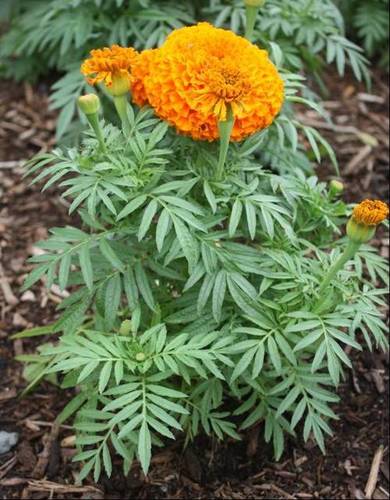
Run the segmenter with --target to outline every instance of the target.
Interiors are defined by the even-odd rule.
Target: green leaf
[[[173,217],[173,221],[177,238],[179,242],[181,248],[188,262],[189,268],[191,269],[195,268],[199,258],[199,246],[197,241],[191,234],[186,226],[181,220],[176,217]]]
[[[83,277],[85,283],[91,291],[93,287],[93,270],[90,255],[89,246],[84,244],[79,252],[79,259],[81,270]]]
[[[88,475],[92,469],[95,463],[95,459],[94,458],[84,464],[78,476],[78,481],[82,482]]]
[[[217,204],[214,193],[213,192],[207,180],[205,180],[203,185],[204,193],[213,213],[215,213],[217,209]]]
[[[110,264],[112,264],[114,268],[120,270],[118,271],[124,272],[124,265],[108,242],[107,239],[103,238],[104,239],[100,239],[99,246],[101,252]]]
[[[125,445],[118,437],[115,433],[116,432],[112,432],[110,438],[113,445],[117,453],[125,459],[130,461],[134,458],[131,452]]]
[[[153,199],[148,205],[145,210],[139,227],[138,236],[138,241],[141,241],[146,234],[157,211],[158,206],[158,202],[157,201]]]
[[[188,396],[184,393],[173,389],[168,388],[164,386],[160,386],[152,384],[148,384],[148,389],[152,392],[160,396],[163,396],[171,398],[185,398]]]
[[[169,438],[174,439],[174,437],[173,433],[169,430],[167,426],[164,425],[159,421],[148,415],[146,418],[148,424],[160,434],[164,436]]]
[[[236,232],[239,223],[241,218],[243,207],[241,201],[238,199],[236,199],[233,205],[230,218],[229,221],[229,238],[233,238]]]
[[[301,391],[300,387],[296,386],[291,390],[290,390],[279,406],[276,414],[276,418],[279,418],[285,411],[289,410],[297,398],[301,393]]]
[[[164,242],[166,236],[168,232],[170,224],[170,216],[168,210],[164,208],[160,215],[157,225],[156,230],[156,245],[159,252],[161,252]]]
[[[61,259],[59,267],[59,271],[58,275],[59,285],[61,290],[65,290],[66,287],[68,282],[70,268],[71,262],[71,254],[69,253],[64,253]]]
[[[88,362],[81,371],[77,379],[77,383],[79,384],[80,383],[85,379],[98,367],[100,363],[99,360],[93,360],[89,362]]]
[[[249,233],[252,240],[254,240],[256,235],[256,222],[257,224],[256,215],[256,210],[253,204],[246,200],[245,202],[245,206],[247,222]]]
[[[147,199],[146,195],[140,195],[130,201],[118,215],[117,218],[118,221],[129,215],[142,205],[146,200]]]
[[[295,352],[303,349],[307,347],[315,342],[321,337],[323,333],[322,330],[317,330],[308,334],[301,340],[297,343],[293,350]]]
[[[136,401],[126,406],[115,415],[110,421],[110,425],[113,426],[124,420],[127,420],[134,415],[137,411],[142,406],[143,402],[141,401]]]
[[[222,270],[218,272],[216,277],[213,291],[212,306],[213,315],[217,323],[219,323],[221,319],[222,313],[222,308],[225,296],[226,288],[226,271]]]
[[[275,341],[272,336],[270,336],[267,341],[267,345],[270,358],[277,372],[280,373],[281,371],[281,360],[277,345]]]
[[[265,353],[264,343],[262,341],[258,346],[256,352],[256,354],[254,358],[252,370],[252,379],[256,378],[260,373],[262,369],[264,361]]]
[[[240,359],[235,368],[233,371],[231,378],[231,383],[233,383],[247,368],[251,362],[256,353],[257,348],[256,347],[251,349],[244,353],[244,354]]]
[[[149,282],[148,278],[142,265],[140,262],[137,262],[135,266],[135,278],[139,291],[149,308],[154,311],[156,306],[151,288]]]
[[[148,410],[154,414],[157,418],[169,425],[179,430],[182,430],[182,428],[178,421],[175,419],[170,415],[163,409],[153,404],[149,404],[148,406]]]
[[[198,314],[200,314],[206,305],[214,285],[216,276],[215,274],[206,274],[203,281],[202,285],[200,289],[197,301],[197,310]]]
[[[143,420],[144,416],[141,414],[139,414],[134,417],[126,424],[122,427],[118,436],[121,439],[128,436]]]
[[[60,425],[64,422],[79,409],[88,398],[88,394],[81,392],[76,396],[66,405],[58,416],[56,420]]]
[[[138,304],[138,289],[134,275],[133,271],[129,268],[123,275],[123,284],[128,303],[131,311],[133,311],[137,308]]]
[[[48,325],[48,326],[32,328],[31,329],[27,329],[15,334],[10,337],[11,339],[28,338],[32,337],[45,335],[54,333],[53,329],[53,325]]]
[[[111,477],[112,471],[112,463],[109,449],[107,443],[104,443],[103,446],[102,454],[104,467],[106,473],[108,477]]]
[[[98,389],[100,393],[103,393],[109,381],[111,375],[112,367],[112,361],[107,361],[104,365],[102,369],[100,374],[99,379]]]
[[[112,329],[116,319],[120,303],[122,290],[121,278],[120,278],[119,274],[116,274],[108,280],[105,290],[104,305],[104,310],[105,320],[107,324],[107,329]]]
[[[146,475],[148,471],[150,463],[151,457],[151,435],[147,423],[144,419],[139,432],[138,441],[138,454],[144,474]]]
[[[291,429],[293,430],[301,419],[303,415],[306,408],[306,399],[304,398],[303,397],[296,407],[292,416],[291,423]]]

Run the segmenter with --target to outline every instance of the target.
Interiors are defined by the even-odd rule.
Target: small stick
[[[382,444],[376,451],[372,462],[370,471],[368,479],[365,490],[365,494],[367,499],[371,499],[376,487],[377,482],[378,478],[379,469],[383,456],[384,448]]]
[[[0,164],[0,169],[16,169],[24,165],[27,161],[28,160],[18,160],[14,161],[1,161]]]

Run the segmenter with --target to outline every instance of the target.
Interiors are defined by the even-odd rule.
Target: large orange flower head
[[[173,31],[161,48],[141,55],[142,91],[139,98],[135,97],[136,102],[143,104],[142,99],[146,99],[160,117],[175,126],[178,131],[191,136],[196,139],[214,140],[219,137],[218,122],[227,120],[229,107],[235,119],[230,140],[238,141],[253,133],[270,125],[282,106],[284,95],[283,81],[265,51],[230,31],[216,28],[207,23],[201,23],[195,26],[183,28]]]
[[[377,225],[384,221],[388,217],[389,213],[389,208],[386,203],[379,200],[371,200],[367,199],[356,205],[353,211],[352,217],[356,222],[364,225],[373,226]]]
[[[89,84],[94,85],[98,83],[103,83],[111,94],[115,96],[122,95],[129,91],[132,81],[131,71],[139,55],[135,49],[131,48],[124,48],[114,44],[111,48],[96,49],[90,52],[90,58],[85,60],[81,67],[82,74],[85,75]]]

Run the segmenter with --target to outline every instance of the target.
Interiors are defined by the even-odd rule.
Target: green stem
[[[89,122],[91,127],[95,133],[97,139],[99,143],[101,150],[105,153],[107,152],[106,145],[105,145],[103,136],[102,131],[100,125],[100,123],[97,112],[92,114],[86,114],[86,116]]]
[[[129,136],[130,134],[131,128],[127,113],[127,95],[129,94],[124,94],[120,96],[114,96],[114,102],[116,110],[121,120],[122,126],[123,131],[124,135]]]
[[[246,5],[246,21],[245,38],[251,41],[252,39],[255,25],[258,11],[259,11],[259,7],[257,6]]]
[[[355,254],[359,248],[361,244],[360,242],[355,242],[350,239],[343,253],[338,259],[330,268],[328,272],[320,286],[319,291],[319,295],[326,289],[337,274],[344,266]]]
[[[224,121],[219,121],[218,126],[220,138],[220,143],[219,158],[217,168],[216,176],[217,180],[221,180],[223,177],[224,167],[228,151],[231,133],[234,125],[234,115],[229,105],[227,113],[227,119]]]

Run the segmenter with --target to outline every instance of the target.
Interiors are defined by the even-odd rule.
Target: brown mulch
[[[181,439],[154,455],[149,476],[145,478],[136,462],[127,478],[121,475],[119,461],[111,479],[103,478],[97,486],[88,480],[83,486],[75,485],[78,465],[71,462],[74,453],[72,428],[66,424],[58,428],[52,423],[70,395],[46,382],[25,398],[18,400],[17,395],[26,386],[21,365],[12,359],[16,355],[32,352],[39,340],[11,340],[9,335],[25,328],[50,323],[55,316],[55,308],[62,298],[59,290],[54,287],[47,292],[42,282],[26,293],[20,291],[24,277],[31,267],[24,260],[34,252],[34,242],[46,237],[48,228],[70,222],[63,203],[55,191],[41,193],[22,179],[23,172],[20,162],[39,150],[51,147],[54,117],[47,109],[46,91],[0,83],[0,401],[0,430],[19,432],[19,443],[7,453],[0,456],[0,498],[44,499],[49,498],[82,498],[86,499],[153,498],[307,498],[366,498],[366,486],[370,476],[369,486],[375,499],[389,498],[388,413],[388,360],[384,354],[366,352],[353,355],[353,368],[340,388],[341,401],[334,410],[341,418],[333,426],[334,436],[327,441],[327,455],[323,456],[312,442],[288,441],[286,452],[279,463],[273,463],[271,448],[263,442],[261,424],[244,433],[242,442],[219,443],[204,436],[199,438],[185,451]],[[388,151],[388,93],[387,86],[377,77],[371,94],[351,81],[346,84],[329,76],[330,94],[336,98],[327,102],[326,106],[338,128],[335,133],[317,116],[305,111],[305,120],[312,125],[314,120],[337,150],[348,200],[358,200],[368,195],[387,199]],[[388,256],[388,241],[381,238],[376,242],[382,255]],[[326,164],[318,173],[324,179],[333,175]]]

